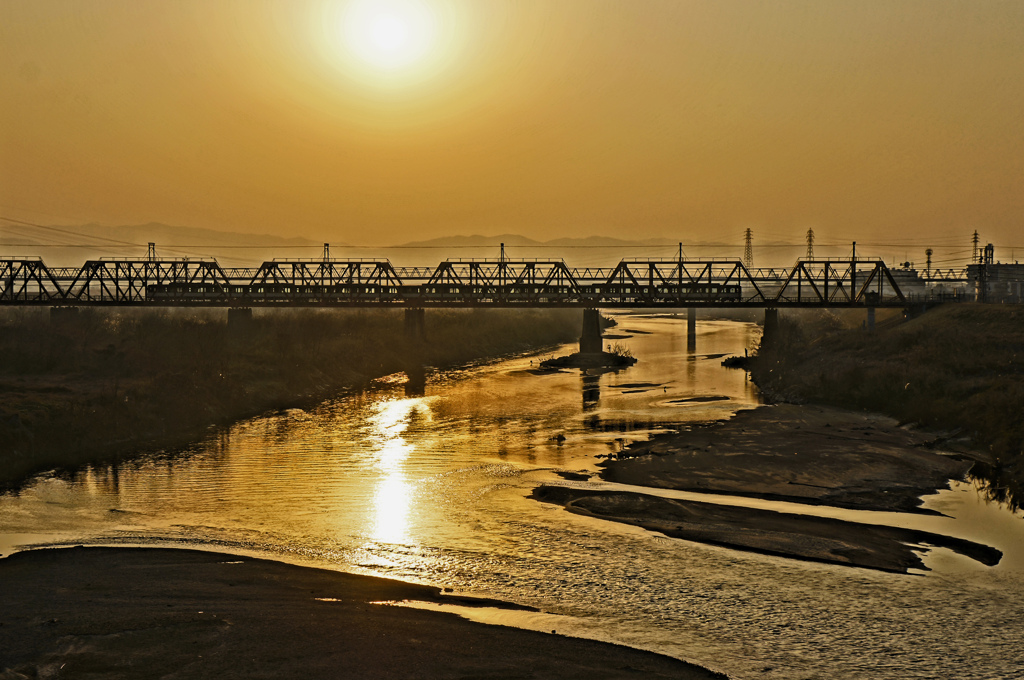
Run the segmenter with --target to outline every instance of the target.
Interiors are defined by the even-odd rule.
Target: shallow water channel
[[[293,410],[243,421],[184,452],[84,472],[72,481],[43,476],[19,494],[0,495],[0,553],[31,545],[76,544],[180,545],[229,551],[427,583],[537,606],[544,615],[487,610],[470,613],[473,618],[619,642],[672,655],[742,678],[1020,678],[1024,673],[1024,522],[1020,516],[984,502],[972,486],[961,483],[926,500],[949,517],[925,517],[796,507],[807,512],[923,528],[986,542],[1007,553],[1001,564],[991,569],[939,549],[928,554],[926,574],[898,575],[763,556],[662,537],[638,528],[587,518],[525,498],[542,480],[602,487],[600,482],[562,482],[555,470],[594,471],[601,456],[659,430],[724,417],[759,404],[758,392],[741,371],[722,369],[719,356],[755,345],[757,328],[737,321],[700,322],[695,350],[687,350],[685,318],[621,315],[614,330],[641,361],[624,371],[585,376],[576,370],[547,374],[532,372],[539,360],[572,347],[431,375],[423,395],[408,395],[401,376],[388,377],[363,393],[340,397],[309,411]]]

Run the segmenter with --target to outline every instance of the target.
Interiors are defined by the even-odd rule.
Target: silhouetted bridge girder
[[[264,307],[289,306],[675,308],[703,307],[902,307],[909,301],[881,259],[805,259],[788,268],[750,269],[737,259],[624,259],[612,268],[570,268],[561,260],[445,260],[435,267],[396,268],[387,260],[273,260],[251,269],[222,268],[215,260],[155,259],[87,261],[81,268],[49,268],[39,259],[0,259],[0,305],[114,305]]]

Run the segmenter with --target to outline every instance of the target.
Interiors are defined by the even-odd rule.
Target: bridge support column
[[[253,325],[253,314],[251,308],[246,307],[242,308],[228,308],[227,322],[229,334],[241,335],[246,333]]]
[[[599,353],[603,351],[603,344],[599,311],[595,309],[583,309],[583,318],[582,333],[579,341],[580,353]]]
[[[762,350],[769,349],[773,346],[776,341],[778,330],[778,310],[775,308],[766,308],[763,327],[763,332],[760,346]]]
[[[424,341],[426,337],[425,332],[425,310],[422,308],[407,308],[405,311],[404,324],[404,333],[407,340],[416,341]]]
[[[49,317],[51,324],[63,324],[73,322],[80,318],[80,308],[73,306],[55,306],[49,308]]]
[[[868,307],[867,310],[866,328],[868,332],[874,332],[875,328],[875,313],[876,311],[874,307]]]
[[[687,309],[687,346],[688,350],[692,351],[696,349],[696,308],[691,307]]]

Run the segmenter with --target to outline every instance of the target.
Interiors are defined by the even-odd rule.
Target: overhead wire
[[[60,228],[32,223],[0,215],[0,219],[13,223],[51,231],[83,237],[106,241],[117,244],[127,246],[143,247],[142,244],[134,243],[117,239],[113,239],[106,237],[91,235]]]

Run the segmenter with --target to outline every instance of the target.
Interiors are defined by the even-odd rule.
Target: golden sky
[[[1024,245],[1024,1],[876,1],[412,0],[324,0],[264,2],[245,0],[3,0],[0,4],[0,215],[49,224],[133,224],[149,222],[379,244],[457,234],[512,232],[539,239],[594,235],[740,241],[743,229],[799,242],[809,226],[824,240],[963,238],[977,228],[986,242]]]

